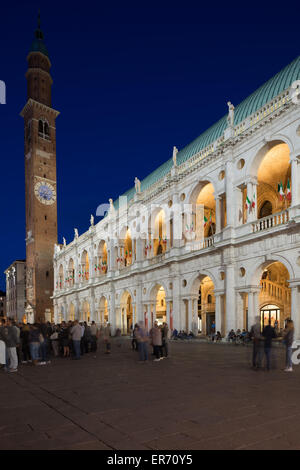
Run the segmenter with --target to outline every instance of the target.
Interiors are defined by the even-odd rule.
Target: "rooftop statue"
[[[141,193],[141,182],[136,176],[134,181],[135,183],[136,194],[137,193]]]
[[[174,146],[173,149],[173,162],[175,168],[177,165],[177,156],[178,150],[176,146]]]
[[[228,103],[227,101],[228,109],[228,114],[227,121],[229,126],[232,127],[233,127],[234,123],[234,110],[235,108],[233,104],[229,101]]]

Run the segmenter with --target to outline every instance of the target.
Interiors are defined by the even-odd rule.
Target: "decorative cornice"
[[[33,107],[36,107],[42,111],[54,115],[55,119],[60,113],[60,112],[55,110],[55,109],[48,106],[42,103],[36,101],[31,98],[30,98],[25,105],[20,114],[21,117],[24,117],[26,112]]]

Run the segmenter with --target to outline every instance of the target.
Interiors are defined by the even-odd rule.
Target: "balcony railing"
[[[273,282],[266,279],[262,279],[260,283],[261,289],[261,294],[263,295],[281,302],[282,303],[289,303],[291,300],[291,296],[289,288],[278,284]]]
[[[253,233],[263,231],[279,225],[286,224],[289,220],[289,212],[287,209],[283,211],[260,219],[259,219],[252,223],[252,231]]]

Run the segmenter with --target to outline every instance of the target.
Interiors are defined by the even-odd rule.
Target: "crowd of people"
[[[111,328],[109,322],[104,326],[98,327],[93,320],[89,326],[87,322],[69,321],[57,325],[46,322],[30,324],[17,323],[9,318],[2,318],[0,322],[0,362],[6,372],[17,372],[19,363],[25,364],[29,362],[35,365],[49,365],[51,356],[55,358],[60,357],[70,357],[75,360],[79,360],[86,353],[96,353],[99,339],[103,341],[105,354],[111,354]],[[230,331],[226,339],[230,342],[242,342],[247,343],[253,341],[252,369],[257,370],[261,368],[262,360],[265,355],[266,370],[270,370],[271,364],[272,341],[280,335],[286,348],[286,366],[285,371],[292,372],[292,348],[294,337],[294,326],[292,320],[287,320],[285,330],[280,333],[278,327],[273,327],[269,324],[262,329],[259,315],[249,332],[245,330]],[[170,331],[166,322],[160,325],[156,320],[149,333],[143,322],[136,323],[132,331],[132,349],[139,352],[139,362],[144,363],[149,360],[149,347],[151,345],[155,363],[169,357],[169,340],[188,339],[196,338],[193,333],[179,332],[175,329]],[[218,331],[211,334],[211,339],[218,342],[222,339],[221,333]],[[121,332],[118,328],[115,333],[116,338],[121,336]]]
[[[148,345],[152,346],[153,350],[153,354],[155,357],[154,361],[157,362],[163,359],[168,358],[169,352],[169,348],[168,346],[170,337],[169,330],[167,323],[165,322],[160,326],[156,320],[152,329],[150,329],[149,334],[142,321],[137,324],[135,324],[132,335],[132,348],[139,352],[139,362],[143,363],[149,360],[149,355],[148,351],[149,349]]]
[[[10,372],[17,372],[19,363],[25,364],[29,362],[35,365],[46,365],[50,363],[50,357],[70,357],[78,361],[84,353],[97,352],[97,345],[99,337],[104,341],[106,354],[110,354],[111,346],[110,338],[111,336],[111,330],[109,322],[106,326],[99,328],[93,320],[90,326],[86,322],[70,321],[55,325],[48,322],[29,324],[17,323],[8,318],[2,318],[0,326],[0,364],[4,364],[4,370]]]
[[[284,331],[279,333],[278,328],[271,326],[271,324],[266,325],[262,331],[261,326],[261,317],[257,315],[255,323],[251,328],[250,333],[250,337],[253,343],[252,366],[253,370],[258,370],[262,368],[262,364],[263,356],[265,356],[266,368],[267,372],[271,369],[272,349],[272,343],[275,338],[281,337],[282,341],[285,346],[286,354],[285,360],[286,366],[284,370],[287,372],[293,372],[292,361],[292,347],[294,340],[294,324],[291,319],[287,319]]]

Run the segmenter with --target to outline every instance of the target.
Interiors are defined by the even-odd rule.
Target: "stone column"
[[[221,202],[221,198],[222,197],[218,196],[215,198],[216,204],[216,233],[219,233],[221,230],[221,220],[222,216],[221,212],[222,206]]]
[[[234,208],[235,212],[234,217],[235,218],[234,222],[236,226],[244,224],[243,223],[243,215],[244,211],[243,202],[243,192],[241,188],[236,187],[234,191]]]
[[[142,284],[140,283],[138,283],[136,290],[136,320],[137,322],[145,320],[144,319],[143,309],[142,300]]]
[[[95,298],[93,294],[90,298],[90,322],[95,321]]]
[[[294,157],[291,161],[291,197],[292,195],[291,205],[294,206],[300,204],[299,197],[299,190],[298,185],[300,184],[299,177],[299,168],[300,166],[296,157]]]
[[[173,295],[172,304],[172,309],[173,325],[173,329],[175,328],[178,330],[180,323],[179,319],[180,317],[180,281],[178,277],[174,277],[173,282],[173,287],[172,291]]]
[[[152,320],[151,303],[147,303],[147,312],[148,322],[148,326],[149,330],[153,327],[154,317],[154,311],[153,314],[153,322]]]
[[[254,199],[255,203],[255,208],[250,210],[251,211],[247,210],[247,222],[249,222],[257,220],[257,180],[253,178],[247,181],[247,194],[248,198],[251,204]]]
[[[170,304],[170,300],[166,300],[166,314],[167,320],[166,320],[169,327],[170,329],[170,309],[171,305]]]
[[[226,164],[225,177],[226,200],[227,216],[226,218],[227,222],[227,227],[231,227],[234,226],[234,209],[233,211],[234,203],[234,194],[232,177],[233,173],[233,163],[231,160],[227,160]]]
[[[57,300],[54,300],[54,323],[57,324],[58,322],[58,312],[59,314],[58,309]]]
[[[112,291],[110,293],[110,299],[109,312],[110,310],[109,321],[111,325],[112,333],[113,334],[114,334],[116,330],[116,322],[117,324],[116,318],[115,299],[115,293],[116,292]]]
[[[249,332],[251,328],[251,327],[255,322],[254,302],[253,299],[253,292],[249,291],[248,294],[248,323],[247,328]]]
[[[237,292],[236,293],[236,328],[242,330],[243,328],[243,312],[244,314],[243,307],[243,293]]]
[[[193,299],[189,298],[187,302],[187,322],[185,322],[185,325],[184,330],[187,330],[187,334],[192,328],[193,310]]]
[[[255,316],[260,316],[259,303],[259,296],[260,290],[258,289],[253,292],[253,307]]]
[[[222,321],[221,316],[222,312],[221,305],[221,294],[217,293],[215,293],[215,332],[220,331],[221,333],[222,329]]]
[[[226,291],[226,336],[231,329],[236,329],[236,321],[235,290],[235,286],[234,265],[229,263],[226,267],[226,278],[225,276]]]
[[[75,313],[75,319],[78,320],[79,320],[80,315],[79,306],[79,301],[77,297],[74,301],[74,306],[75,310],[74,315]]]
[[[137,238],[136,243],[136,262],[139,263],[144,259],[143,253],[144,247],[144,240],[141,238]]]

